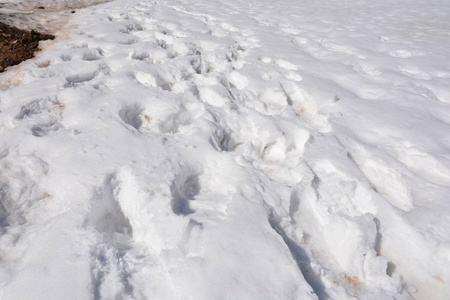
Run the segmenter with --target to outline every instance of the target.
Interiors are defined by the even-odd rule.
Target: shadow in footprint
[[[56,121],[50,121],[50,122],[33,126],[31,129],[31,131],[32,135],[38,137],[42,137],[47,135],[53,132],[55,132],[64,127],[59,123]]]
[[[142,121],[141,116],[143,109],[143,108],[138,105],[130,105],[123,107],[119,112],[119,116],[122,120],[122,121],[138,130],[139,130],[142,125]]]
[[[171,190],[172,198],[171,204],[173,212],[177,215],[183,215],[185,216],[194,213],[195,211],[191,209],[189,202],[196,199],[195,198],[199,193],[201,188],[199,182],[199,178],[198,174],[188,174],[184,176],[181,176],[173,181],[170,190]]]
[[[70,87],[71,84],[72,85],[85,82],[93,79],[97,76],[97,72],[88,72],[86,73],[73,75],[66,77],[66,80]]]
[[[329,299],[329,297],[325,290],[325,287],[319,276],[316,275],[311,268],[311,261],[304,249],[297,244],[290,238],[279,224],[275,217],[272,213],[269,217],[269,222],[271,226],[283,239],[291,253],[292,256],[297,264],[298,267],[302,273],[306,281],[311,287],[320,300],[324,300]]]
[[[129,269],[127,258],[127,252],[131,250],[131,246],[121,245],[117,244],[113,246],[106,244],[101,244],[92,250],[91,255],[92,259],[91,266],[91,281],[94,300],[106,299],[115,294],[115,299],[122,299],[125,295],[133,299],[134,288],[130,281],[132,277],[132,273]],[[109,284],[114,284],[114,291],[107,287]],[[116,277],[120,280],[115,281]],[[104,294],[105,290],[109,292]]]
[[[85,221],[85,226],[92,226],[99,232],[106,235],[112,235],[116,233],[124,234],[125,236],[132,237],[132,226],[122,210],[120,202],[117,195],[120,184],[115,174],[106,177],[103,187],[96,189],[91,200],[91,213]]]
[[[102,186],[95,189],[91,201],[90,211],[84,222],[84,227],[94,229],[98,238],[92,246],[91,255],[91,279],[93,299],[114,299],[133,298],[134,288],[130,281],[134,272],[133,266],[130,262],[130,252],[132,248],[133,229],[128,218],[122,209],[121,204],[121,189],[122,183],[116,174],[111,174],[106,177]]]
[[[47,104],[48,100],[46,99],[40,99],[28,103],[22,106],[20,111],[18,115],[14,119],[22,120],[30,117],[37,114],[41,113],[47,109],[48,109],[48,105]]]
[[[82,55],[82,60],[87,61],[94,61],[98,60],[102,58],[103,54],[101,49],[93,49],[87,52]]]
[[[217,129],[212,135],[209,140],[210,143],[216,150],[221,151],[226,151],[224,152],[233,151],[236,147],[236,143],[231,133],[221,129]]]

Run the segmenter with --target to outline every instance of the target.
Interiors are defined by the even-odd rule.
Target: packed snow
[[[119,0],[78,10],[67,27],[71,35],[40,43],[44,50],[33,59],[0,74],[0,299],[260,299],[424,299],[445,300],[450,296],[450,24],[450,2],[445,0],[370,1],[366,0],[275,1],[197,0]]]

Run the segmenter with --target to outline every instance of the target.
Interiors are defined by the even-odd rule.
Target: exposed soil
[[[110,0],[43,0],[39,1],[33,0],[24,0],[16,2],[4,3],[0,1],[0,8],[14,10],[14,13],[4,14],[0,14],[0,73],[4,71],[6,67],[16,65],[23,61],[30,59],[38,49],[39,41],[55,38],[54,33],[60,39],[68,36],[64,29],[68,29],[66,25],[71,15],[77,11],[73,10],[106,2]]]
[[[48,34],[44,34],[34,31],[26,31],[1,23],[0,24],[0,72],[4,71],[6,67],[12,66],[18,64],[23,61],[32,58],[39,45],[39,41],[43,40],[54,39],[55,36]]]

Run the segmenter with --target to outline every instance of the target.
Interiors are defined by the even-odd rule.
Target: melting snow
[[[119,0],[78,11],[70,23],[71,37],[47,46],[36,58],[0,74],[0,299],[443,299],[450,295],[450,150],[450,38],[450,5],[445,0],[367,1],[255,1]]]

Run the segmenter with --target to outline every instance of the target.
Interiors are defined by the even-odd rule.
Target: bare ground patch
[[[39,51],[39,41],[57,38],[61,40],[70,36],[67,24],[75,12],[79,9],[102,3],[109,2],[109,0],[46,0],[40,1],[30,0],[26,0],[16,3],[4,3],[0,0],[0,9],[7,10],[10,13],[4,13],[0,10],[0,73],[10,66],[16,65],[33,57],[35,52]]]
[[[29,31],[21,30],[15,27],[10,26],[0,22],[0,72],[3,72],[7,67],[19,64],[21,62],[29,59],[33,57],[35,52],[38,51],[39,41],[43,40],[54,39],[55,35],[43,34],[33,30]]]

